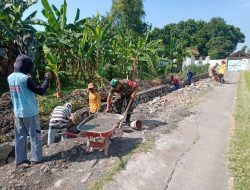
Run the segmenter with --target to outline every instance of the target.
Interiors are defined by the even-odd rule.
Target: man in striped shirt
[[[67,103],[62,106],[58,106],[55,108],[51,114],[50,118],[48,136],[48,145],[54,143],[55,136],[58,131],[59,131],[62,133],[66,132],[70,117],[72,108],[72,105],[69,103]],[[66,140],[66,136],[65,135],[61,135],[61,139],[62,141]]]

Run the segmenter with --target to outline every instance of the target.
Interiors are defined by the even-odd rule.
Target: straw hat
[[[95,87],[93,83],[89,83],[88,85],[88,89],[96,88]]]

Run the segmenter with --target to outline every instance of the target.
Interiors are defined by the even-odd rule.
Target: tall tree
[[[143,21],[145,14],[144,9],[143,0],[113,0],[112,8],[111,10],[111,14],[116,24],[120,26],[125,29],[129,29],[139,34],[143,34],[146,30],[147,26],[145,22]]]
[[[227,25],[224,19],[219,17],[215,17],[210,20],[207,27],[208,31],[209,41],[207,42],[208,54],[211,57],[216,59],[223,58],[224,58],[230,55],[236,48],[238,43],[243,43],[245,38],[244,34],[240,32],[240,29],[231,25]]]
[[[184,48],[197,48],[201,56],[205,56],[209,55],[213,58],[224,58],[231,54],[236,48],[238,43],[244,42],[245,35],[241,33],[240,29],[234,26],[226,24],[223,18],[218,17],[214,17],[208,22],[203,21],[190,19],[186,21],[182,21],[176,24],[171,24],[167,25],[161,29],[156,28],[152,32],[151,36],[153,39],[162,38],[166,47],[170,42],[171,36],[175,38],[178,41],[182,41]]]

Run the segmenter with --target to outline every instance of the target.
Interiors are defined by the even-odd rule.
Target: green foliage
[[[127,1],[119,0],[113,0],[111,14],[116,24],[124,29],[128,30],[132,30],[134,32],[138,34],[143,34],[145,31],[146,33],[147,26],[142,20],[142,19],[145,15],[143,4],[143,0],[131,0]]]
[[[201,21],[197,21],[190,19],[186,21],[182,21],[176,24],[171,24],[167,25],[161,29],[156,28],[152,32],[151,37],[154,39],[163,39],[163,43],[164,43],[166,47],[171,43],[171,38],[173,37],[177,39],[182,42],[184,48],[197,48],[201,56],[209,56],[214,59],[224,58],[231,54],[236,48],[238,43],[243,43],[245,37],[243,33],[241,33],[240,29],[231,25],[226,24],[223,18],[218,17],[214,17],[209,22]]]
[[[9,90],[7,83],[6,78],[0,76],[0,85],[1,83],[0,88],[0,98],[1,96],[4,92],[5,92]]]
[[[208,72],[208,70],[209,64],[202,65],[193,64],[186,66],[183,70],[184,76],[186,76],[186,73],[189,71],[187,70],[191,70],[195,75],[198,75]]]
[[[93,82],[101,86],[108,80],[115,77],[119,78],[123,78],[127,77],[132,78],[151,79],[163,74],[168,74],[172,72],[180,72],[182,69],[182,63],[185,57],[196,54],[193,49],[198,48],[200,55],[209,55],[213,58],[223,57],[228,54],[235,48],[237,43],[244,41],[244,36],[239,29],[225,23],[224,19],[218,18],[214,18],[209,22],[190,20],[167,25],[162,29],[154,29],[153,32],[147,30],[147,26],[142,20],[145,15],[143,8],[143,0],[132,0],[128,1],[114,0],[113,3],[111,13],[106,16],[101,16],[97,13],[95,17],[80,19],[80,9],[76,10],[74,21],[71,23],[67,22],[67,4],[66,0],[63,3],[59,8],[49,3],[49,0],[41,0],[43,7],[42,13],[44,17],[44,20],[35,19],[36,12],[34,12],[24,19],[22,19],[22,13],[37,1],[31,0],[29,1],[17,1],[13,4],[0,4],[0,46],[5,45],[11,48],[6,50],[8,59],[6,64],[1,63],[0,67],[6,67],[7,73],[5,77],[13,70],[13,63],[19,50],[26,52],[34,58],[35,65],[33,74],[38,78],[36,80],[42,79],[47,68],[54,73],[53,84],[56,84],[58,96],[62,96],[61,91],[66,88],[68,84],[75,84],[75,81],[80,81],[84,87],[89,82]],[[44,26],[45,30],[37,32],[32,26],[36,24]],[[164,68],[157,67],[161,61],[167,62],[167,66]],[[28,39],[32,39],[30,44],[27,49],[25,45]]]
[[[15,41],[18,45],[21,52],[25,52],[28,53],[27,51],[28,37],[36,32],[35,28],[30,24],[32,24],[32,20],[36,15],[37,11],[35,11],[29,15],[29,16],[24,19],[22,19],[24,11],[37,2],[37,0],[30,1],[26,1],[20,0],[22,1],[15,1],[12,3],[0,3],[0,36],[4,38],[1,41],[1,45],[7,44],[11,41],[13,42]]]
[[[229,154],[230,168],[232,172],[234,179],[234,190],[248,189],[250,185],[250,129],[249,125],[250,119],[249,115],[250,113],[250,108],[249,104],[250,98],[250,72],[240,73],[240,79],[238,87],[238,91],[237,95],[235,115],[236,128],[234,129],[234,133],[230,143]]]
[[[1,62],[0,67],[1,72],[5,77],[13,71],[13,63],[16,57],[20,52],[25,53],[31,56],[31,57],[35,57],[36,49],[36,45],[34,42],[34,35],[36,31],[32,25],[33,23],[33,19],[36,14],[36,10],[23,20],[23,13],[31,6],[37,2],[36,0],[32,0],[28,1],[21,0],[19,1],[1,1],[0,4],[0,48],[3,48],[6,53],[7,62]]]

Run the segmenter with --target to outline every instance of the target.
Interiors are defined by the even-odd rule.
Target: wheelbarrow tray
[[[103,113],[98,113],[92,117],[94,118],[90,120],[85,123],[79,124],[77,127],[78,130],[82,132],[89,132],[101,134],[105,134],[108,133],[117,127],[118,127],[123,118],[123,116],[119,114]]]
[[[93,114],[93,119],[86,122],[84,122],[78,125],[77,128],[80,132],[79,135],[86,137],[88,139],[87,150],[88,151],[89,151],[94,148],[100,149],[104,149],[104,154],[108,156],[108,150],[110,142],[109,140],[112,134],[116,131],[119,126],[119,125],[123,120],[123,116],[119,114],[103,113],[98,113],[94,115]]]

